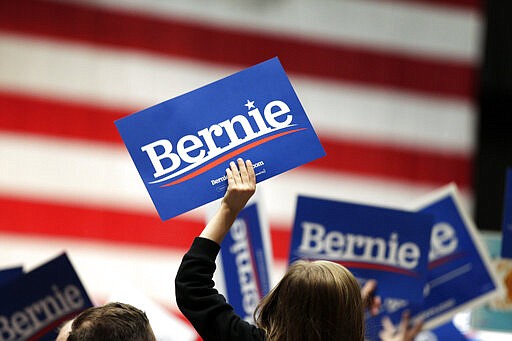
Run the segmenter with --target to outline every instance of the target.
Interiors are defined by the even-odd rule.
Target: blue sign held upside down
[[[249,322],[253,322],[252,317],[258,303],[271,289],[270,274],[271,245],[265,235],[264,229],[266,225],[261,221],[257,203],[252,203],[244,208],[239,214],[221,245],[220,258],[223,270],[222,279],[224,283],[226,298],[237,314]]]

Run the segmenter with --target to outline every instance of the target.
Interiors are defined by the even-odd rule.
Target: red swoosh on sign
[[[262,144],[283,136],[300,131],[307,129],[308,128],[299,128],[274,135],[264,138],[249,144],[236,150],[229,153],[210,163],[199,169],[181,178],[172,182],[159,186],[161,187],[167,187],[178,184],[193,178],[205,172],[243,152],[251,149]]]
[[[336,262],[348,268],[356,268],[371,269],[389,272],[392,272],[401,274],[413,277],[417,277],[420,275],[416,273],[415,272],[391,266],[385,265],[376,264],[359,262],[348,262],[338,261],[340,262]]]

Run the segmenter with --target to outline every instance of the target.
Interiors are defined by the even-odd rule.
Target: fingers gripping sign
[[[234,160],[230,164],[230,168],[226,169],[228,181],[228,189],[223,199],[222,204],[227,206],[232,212],[238,213],[246,204],[255,191],[256,185],[256,180],[252,162],[248,160],[244,162],[240,157],[235,164]]]
[[[252,162],[248,160],[244,162],[240,157],[235,164],[234,160],[226,170],[228,182],[228,187],[226,193],[223,198],[220,207],[214,216],[209,222],[202,232],[200,236],[211,240],[220,244],[234,221],[239,212],[243,209],[248,201],[255,192],[256,186],[256,178]]]

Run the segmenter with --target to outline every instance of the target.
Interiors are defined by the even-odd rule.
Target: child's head
[[[258,326],[266,331],[269,340],[335,340],[360,341],[364,340],[364,324],[363,305],[359,285],[351,272],[341,265],[328,261],[297,261],[290,266],[286,274],[276,287],[261,301],[256,311],[256,319]]]

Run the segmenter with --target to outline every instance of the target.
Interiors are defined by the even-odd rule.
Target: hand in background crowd
[[[375,295],[376,290],[377,286],[377,281],[372,279],[367,281],[364,285],[361,290],[361,294],[365,308],[369,311],[372,316],[377,315],[380,309],[381,305],[381,298]]]
[[[413,341],[418,334],[421,330],[423,326],[423,321],[417,321],[411,324],[410,317],[410,313],[407,311],[402,314],[402,318],[400,323],[397,328],[386,315],[382,320],[383,330],[378,334],[382,341]]]

